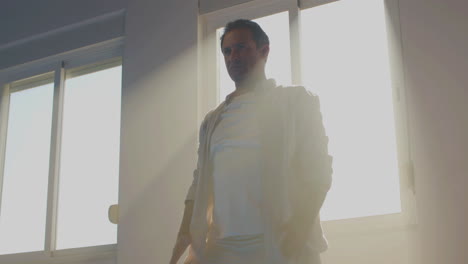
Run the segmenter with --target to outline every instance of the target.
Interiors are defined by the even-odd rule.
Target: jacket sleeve
[[[203,159],[202,156],[203,155],[202,150],[203,146],[203,142],[205,138],[207,122],[207,118],[205,118],[200,127],[199,137],[198,139],[199,141],[197,155],[197,166],[195,170],[193,172],[193,178],[192,183],[188,190],[186,197],[185,202],[192,200],[192,201],[195,200],[195,196],[197,188],[199,172],[202,164],[201,164]]]
[[[328,152],[328,140],[323,123],[322,116],[320,109],[320,104],[318,96],[311,93],[303,87],[299,87],[298,93],[295,101],[297,102],[296,107],[296,158],[300,171],[299,176],[302,183],[312,187],[313,191],[326,194],[331,187],[332,179],[332,158]]]

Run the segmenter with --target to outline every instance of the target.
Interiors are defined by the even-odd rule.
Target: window
[[[116,243],[117,232],[116,226],[110,223],[107,217],[107,210],[110,205],[117,204],[119,161],[121,84],[121,66],[109,64],[105,69],[98,69],[94,67],[82,69],[67,70],[64,93],[63,125],[60,156],[59,190],[57,228],[57,249],[72,248]]]
[[[329,151],[333,158],[333,186],[328,195],[321,213],[323,220],[329,220],[395,213],[401,212],[395,131],[386,34],[384,16],[383,1],[348,0],[335,2],[301,11],[301,29],[303,73],[304,85],[319,95],[324,123],[329,139]]]
[[[8,125],[4,166],[0,218],[0,254],[9,254],[23,252],[44,250],[44,242],[46,222],[47,195],[49,166],[49,156],[51,132],[53,92],[53,74],[47,74],[30,80],[25,83],[16,82],[11,85],[10,106],[8,117]]]
[[[334,181],[321,212],[322,221],[333,220],[342,220],[382,215],[401,214],[405,208],[405,199],[410,198],[402,190],[400,181],[404,175],[400,175],[399,163],[404,164],[408,160],[402,160],[405,155],[398,157],[397,148],[404,152],[405,140],[400,138],[398,147],[396,135],[396,129],[406,129],[402,121],[395,114],[402,115],[394,106],[392,86],[392,79],[390,74],[384,4],[383,0],[377,1],[347,0],[335,1],[322,1],[302,0],[300,7],[293,3],[259,1],[237,7],[232,7],[205,15],[207,31],[205,35],[206,46],[216,49],[216,55],[205,54],[205,71],[216,70],[217,81],[204,80],[208,86],[217,86],[211,90],[204,89],[205,98],[212,98],[208,93],[218,93],[217,103],[223,101],[226,95],[235,89],[227,73],[219,46],[219,38],[226,23],[238,18],[247,18],[258,22],[269,36],[271,41],[269,60],[267,64],[267,78],[275,78],[279,84],[303,84],[310,90],[319,95],[324,122],[329,138],[329,150],[334,159]],[[217,68],[210,68],[215,62],[215,57]],[[400,121],[400,128],[394,127]],[[217,38],[211,37],[214,31]]]
[[[120,57],[111,57],[108,52],[99,57],[94,53],[86,58],[78,56],[69,58],[56,69],[44,74],[34,75],[41,67],[31,67],[29,77],[8,82],[3,87],[0,140],[0,167],[0,260],[18,253],[46,252],[49,256],[79,253],[81,247],[85,253],[92,252],[96,253],[114,250],[113,244],[117,243],[117,226],[108,221],[108,210],[110,206],[117,203],[119,167],[121,91],[121,74],[122,70]],[[45,255],[41,254],[32,259],[43,259]],[[27,71],[17,71],[23,76],[28,75]],[[102,250],[89,251],[92,246]],[[51,68],[48,63],[43,65],[44,69]],[[2,79],[8,79],[8,74],[4,75]],[[16,78],[14,71],[11,78]]]

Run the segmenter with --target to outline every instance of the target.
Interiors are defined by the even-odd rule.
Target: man
[[[265,67],[269,52],[269,38],[255,22],[241,19],[228,23],[221,39],[221,46],[228,72],[236,87],[235,91],[226,97],[225,101],[207,115],[202,123],[200,131],[197,168],[194,172],[194,179],[187,195],[184,214],[170,264],[175,264],[189,245],[190,249],[185,263],[196,264],[281,264],[285,263],[304,264],[320,264],[319,254],[326,249],[327,244],[322,234],[319,217],[319,212],[331,183],[331,158],[328,154],[326,137],[321,117],[318,98],[301,87],[278,87],[273,80],[266,80]]]

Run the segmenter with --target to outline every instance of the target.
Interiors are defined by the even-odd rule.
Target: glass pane
[[[270,50],[266,67],[266,74],[267,78],[274,78],[278,84],[290,84],[291,82],[290,44],[289,37],[289,24],[288,11],[279,13],[253,20],[254,21],[259,24],[268,36],[270,41]],[[222,102],[228,94],[235,90],[235,86],[228,73],[225,66],[223,55],[221,54],[219,40],[222,35],[224,28],[217,29],[218,51],[219,83],[220,91],[219,96],[219,101]]]
[[[117,235],[117,226],[109,222],[107,213],[110,205],[118,203],[118,192],[121,96],[121,66],[120,66],[68,79],[65,81],[64,108],[60,169],[57,233],[57,249],[82,247],[116,243]]]
[[[347,0],[319,6],[302,12],[302,37],[304,80],[308,88],[319,95],[323,117],[329,140],[329,151],[334,156],[333,171],[334,181],[322,211],[322,220],[340,219],[401,212],[400,203],[399,182],[391,86],[390,82],[386,32],[383,4],[383,0]]]
[[[49,83],[10,94],[10,104],[8,122],[5,163],[0,216],[0,254],[9,254],[23,252],[40,251],[44,250],[47,204],[47,197],[49,166],[53,96],[53,84]]]

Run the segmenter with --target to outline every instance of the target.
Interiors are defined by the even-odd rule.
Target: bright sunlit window
[[[119,166],[122,63],[120,58],[112,58],[94,64],[68,69],[57,69],[57,71],[30,77],[9,83],[5,88],[2,104],[6,102],[6,112],[1,114],[9,118],[0,119],[1,125],[6,125],[7,134],[0,133],[0,138],[5,144],[4,165],[0,175],[0,255],[33,252],[39,253],[49,250],[53,251],[113,244],[117,244],[117,225],[111,223],[108,217],[108,210],[111,205],[118,204],[118,188]],[[62,78],[61,71],[65,71],[64,81],[55,78]],[[63,103],[63,107],[53,107]],[[60,95],[63,90],[63,99]]]
[[[25,89],[21,89],[10,94],[10,105],[9,109],[7,139],[5,157],[5,165],[3,175],[3,184],[0,211],[0,254],[8,254],[24,252],[40,251],[44,249],[44,242],[46,222],[47,195],[49,168],[49,157],[51,133],[53,86],[53,77],[45,83],[32,83]],[[12,89],[18,88],[12,85]]]
[[[88,70],[86,74],[79,73],[81,69],[68,71],[65,86],[62,142],[61,148],[57,232],[57,249],[73,248],[117,243],[117,227],[108,220],[107,212],[110,205],[117,204],[118,198],[119,154],[120,130],[121,80],[121,65],[106,69],[97,71]]]
[[[270,51],[266,68],[266,74],[267,78],[274,78],[278,85],[291,83],[291,67],[290,60],[289,23],[288,12],[282,12],[276,14],[253,20],[259,24],[268,36],[270,41]],[[228,94],[234,91],[235,87],[233,82],[230,78],[225,66],[224,59],[220,51],[219,40],[225,28],[221,28],[217,30],[218,51],[219,81],[219,96],[218,100],[222,102]]]
[[[390,80],[384,9],[382,0],[347,0],[334,2],[302,11],[302,27],[301,31],[302,45],[303,78],[306,86],[320,97],[322,114],[329,140],[329,150],[333,158],[333,184],[321,213],[322,220],[342,219],[401,212],[393,107],[392,102],[392,92]]]

